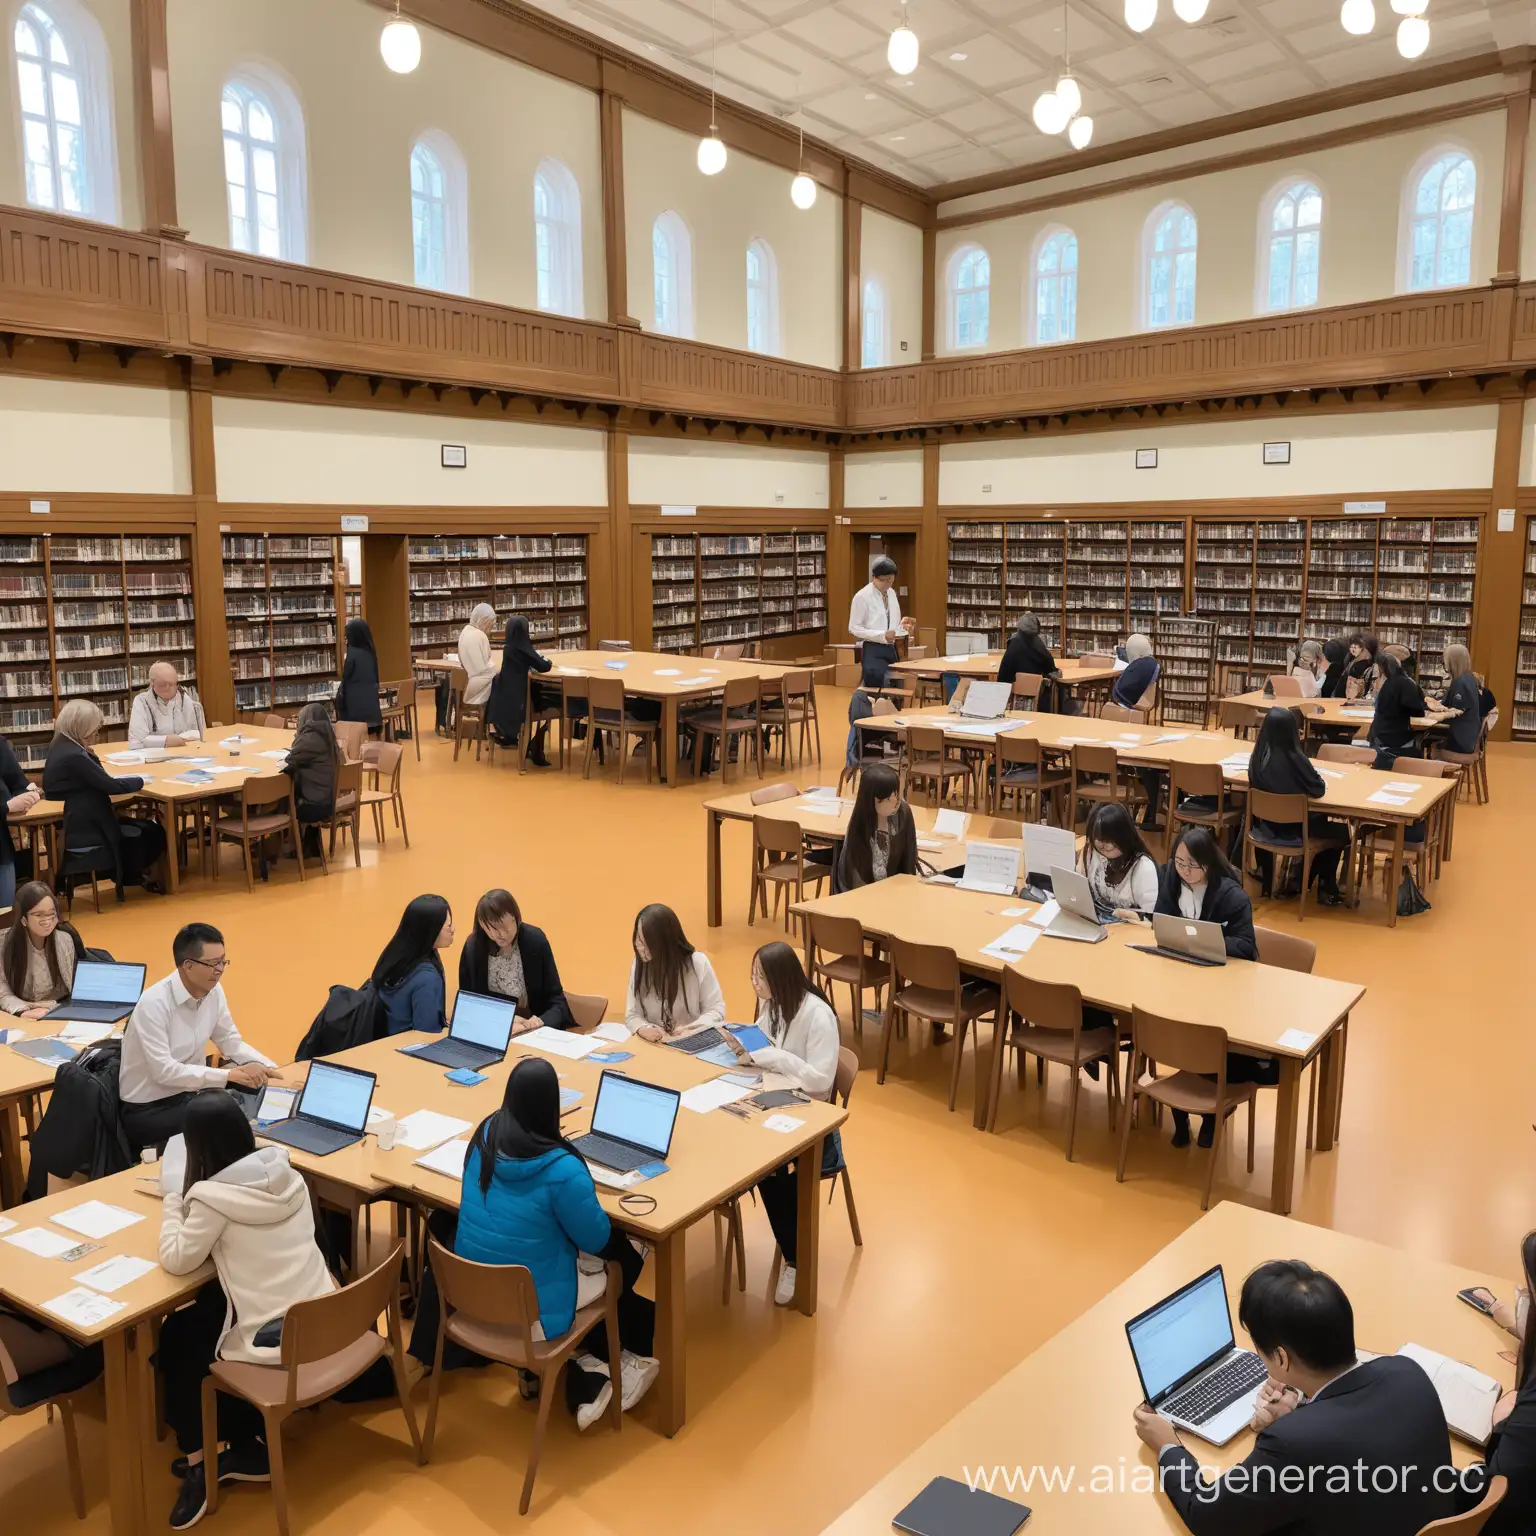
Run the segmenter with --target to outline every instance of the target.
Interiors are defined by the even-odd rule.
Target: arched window
[[[451,137],[433,129],[419,137],[411,152],[410,169],[414,279],[417,286],[454,293],[468,293],[467,173],[463,159]]]
[[[749,350],[776,355],[780,351],[779,290],[776,260],[772,247],[758,237],[750,242],[746,254],[747,344]]]
[[[1413,291],[1465,285],[1471,282],[1472,240],[1476,198],[1476,167],[1467,153],[1455,150],[1440,154],[1422,171],[1412,188],[1407,289]]]
[[[965,245],[956,250],[949,260],[948,281],[949,346],[957,349],[986,346],[989,332],[990,286],[990,262],[987,252],[978,245]]]
[[[22,5],[13,30],[26,201],[34,207],[111,221],[118,218],[116,153],[113,132],[110,61],[101,30],[93,15],[74,0],[51,0],[47,6],[33,3]]]
[[[302,115],[293,92],[271,72],[250,70],[230,80],[224,87],[221,104],[225,171],[231,247],[239,251],[293,261],[305,260],[305,154]]]
[[[1198,231],[1196,218],[1188,207],[1175,203],[1156,210],[1148,223],[1145,263],[1146,283],[1145,323],[1152,328],[1193,324],[1195,319]]]
[[[1316,184],[1303,180],[1283,186],[1270,201],[1265,232],[1266,237],[1267,286],[1263,307],[1272,312],[1312,306],[1318,302],[1323,204],[1322,194]]]
[[[580,318],[583,314],[581,206],[579,185],[570,170],[558,159],[546,158],[538,166],[534,180],[534,202],[537,279],[537,307],[545,311]]]
[[[888,310],[885,290],[878,280],[872,278],[865,281],[863,292],[861,338],[861,366],[867,368],[884,367],[889,363]]]
[[[1034,340],[1038,345],[1076,340],[1078,265],[1078,242],[1074,233],[1066,228],[1048,233],[1038,246],[1034,266]]]
[[[657,217],[653,227],[654,328],[659,332],[682,337],[691,337],[693,332],[692,241],[688,226],[675,211],[668,210]]]

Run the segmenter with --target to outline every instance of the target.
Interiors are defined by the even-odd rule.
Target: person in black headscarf
[[[527,619],[514,615],[507,621],[501,667],[492,684],[488,712],[490,726],[502,744],[512,747],[517,742],[525,720],[530,673],[548,673],[553,664],[532,645]],[[549,722],[541,720],[529,745],[527,761],[538,766],[548,766],[544,743]],[[557,686],[533,684],[534,710],[561,703],[562,693]]]

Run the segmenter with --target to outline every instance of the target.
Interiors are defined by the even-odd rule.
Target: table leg
[[[166,845],[163,860],[166,887],[168,894],[176,894],[179,889],[179,860],[176,836],[177,814],[177,803],[173,800],[165,800],[160,804],[160,820],[165,835]]]
[[[661,761],[668,788],[675,789],[679,782],[678,755],[678,709],[676,696],[667,696],[662,701],[662,716],[660,728],[662,736]]]
[[[147,1536],[149,1524],[145,1503],[143,1424],[143,1353],[134,1329],[119,1329],[106,1336],[103,1342],[110,1520],[113,1536]]]
[[[1403,863],[1405,823],[1397,819],[1393,824],[1393,843],[1389,861],[1386,900],[1388,926],[1395,927],[1397,919],[1397,896]]]
[[[680,1430],[686,1418],[686,1268],[685,1251],[686,1229],[682,1228],[657,1241],[654,1251],[656,1262],[656,1348],[661,1367],[658,1385],[660,1408],[660,1429],[670,1438]]]
[[[13,1099],[0,1108],[0,1207],[9,1207],[20,1203],[23,1190],[20,1136],[19,1102]]]
[[[1331,1151],[1337,1139],[1341,1109],[1346,1050],[1348,1016],[1329,1032],[1318,1060],[1318,1106],[1314,1145],[1319,1152]]]
[[[1277,1096],[1271,1199],[1271,1209],[1278,1214],[1287,1215],[1291,1209],[1299,1103],[1300,1061],[1294,1057],[1280,1057],[1280,1077]],[[1319,1116],[1326,1118],[1325,1113],[1320,1107]]]
[[[822,1205],[819,1195],[824,1139],[820,1137],[797,1156],[797,1260],[794,1305],[804,1316],[815,1316],[818,1298],[820,1213]]]
[[[719,928],[722,924],[721,856],[721,837],[722,819],[717,812],[710,809],[707,813],[706,849],[707,926]]]

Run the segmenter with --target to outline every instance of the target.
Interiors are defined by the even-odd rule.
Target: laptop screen
[[[77,963],[71,988],[71,1001],[135,1004],[142,993],[146,967],[142,964],[114,963],[82,960]]]
[[[516,1014],[516,1002],[512,1000],[461,991],[457,994],[450,1030],[451,1038],[498,1051],[506,1051]]]
[[[1127,1334],[1148,1402],[1152,1402],[1207,1361],[1233,1347],[1234,1341],[1222,1270],[1219,1265],[1127,1324]]]
[[[316,1060],[311,1065],[299,1104],[299,1115],[320,1120],[357,1132],[364,1130],[375,1085],[375,1075]]]
[[[592,1131],[653,1150],[661,1157],[668,1151],[680,1100],[677,1091],[632,1080],[615,1073],[603,1071],[592,1121]]]

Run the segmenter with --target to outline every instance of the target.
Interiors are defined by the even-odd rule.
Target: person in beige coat
[[[183,1454],[182,1487],[169,1523],[177,1531],[198,1523],[207,1507],[206,1476],[202,1455],[201,1386],[214,1359],[269,1365],[280,1364],[282,1319],[291,1305],[330,1292],[335,1284],[317,1244],[309,1190],[280,1145],[257,1146],[243,1110],[226,1091],[215,1089],[199,1092],[187,1106],[184,1134],[168,1144],[162,1166],[163,1210],[159,1246],[160,1265],[172,1275],[190,1274],[211,1258],[218,1278],[203,1287],[193,1305],[169,1316],[163,1326],[156,1364],[163,1379],[165,1414]],[[260,1439],[261,1420],[244,1400],[219,1396],[219,1437],[230,1447],[219,1454],[219,1481],[264,1481],[271,1477],[267,1449]]]
[[[464,702],[470,705],[483,704],[488,700],[498,669],[494,661],[490,638],[496,617],[495,611],[489,604],[481,603],[473,608],[469,622],[462,630],[458,640],[457,651],[460,666],[468,676]]]

